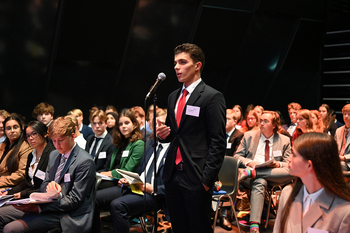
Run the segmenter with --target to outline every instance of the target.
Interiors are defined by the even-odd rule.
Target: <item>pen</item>
[[[12,190],[12,188],[7,188],[9,189],[2,190],[1,193],[5,193],[4,192]]]

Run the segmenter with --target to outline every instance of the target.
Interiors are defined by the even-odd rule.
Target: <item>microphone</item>
[[[160,84],[160,83],[166,79],[166,75],[162,72],[158,74],[158,78],[157,78],[155,83],[154,84],[150,89],[150,90],[146,96],[145,100],[147,100],[157,89],[157,88]]]

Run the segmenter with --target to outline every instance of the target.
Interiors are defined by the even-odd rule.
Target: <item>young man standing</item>
[[[168,114],[165,125],[157,127],[157,134],[162,140],[171,142],[164,168],[163,179],[165,184],[166,198],[169,209],[170,217],[174,232],[213,232],[211,224],[211,202],[213,189],[212,188],[222,164],[224,158],[226,145],[226,133],[225,129],[226,117],[226,107],[225,100],[222,94],[204,83],[201,78],[201,73],[203,69],[205,61],[205,56],[203,52],[197,45],[187,43],[175,47],[174,67],[178,81],[184,84],[183,86],[169,95],[168,102]]]
[[[91,228],[93,207],[93,195],[96,172],[90,155],[75,144],[74,140],[75,136],[75,125],[70,118],[64,117],[59,117],[50,124],[48,131],[49,136],[57,150],[51,152],[47,169],[44,180],[40,188],[41,192],[56,191],[59,195],[59,200],[51,203],[43,204],[28,204],[15,207],[23,212],[21,219],[8,223],[4,228],[4,232],[43,232],[51,229],[60,227],[63,232],[73,233],[80,232],[89,232]]]

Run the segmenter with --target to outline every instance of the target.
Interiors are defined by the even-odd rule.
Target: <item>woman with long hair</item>
[[[317,132],[323,133],[324,132],[324,128],[323,121],[318,110],[310,110],[311,115],[314,127],[314,131]]]
[[[332,114],[330,108],[327,104],[322,104],[319,108],[319,112],[321,117],[323,121],[324,128],[324,132],[329,134],[333,136],[335,135],[335,132],[337,128],[337,124],[333,121],[335,121],[335,116],[332,116]]]
[[[280,200],[279,208],[273,232],[276,233],[293,233],[310,232],[307,228],[312,228],[328,232],[348,233],[350,220],[350,191],[345,182],[343,176],[339,158],[337,145],[333,137],[323,133],[312,132],[307,134],[302,135],[295,140],[293,144],[292,153],[288,160],[289,173],[297,178],[296,182],[291,186],[287,186],[283,191]]]
[[[113,143],[116,147],[111,157],[111,159],[106,165],[107,172],[101,172],[101,174],[111,177],[116,178],[123,178],[115,169],[120,169],[133,172],[137,172],[138,167],[141,161],[142,156],[144,148],[144,143],[142,140],[142,134],[139,127],[139,123],[133,113],[129,109],[121,112],[118,118],[118,127],[115,127],[113,134]]]
[[[236,127],[237,129],[241,129],[246,123],[246,121],[244,119],[243,111],[241,106],[239,105],[234,105],[233,110],[236,114],[238,119],[237,122]]]
[[[296,120],[297,118],[297,126],[292,137],[292,141],[293,141],[298,137],[303,134],[312,132],[314,131],[314,127],[311,114],[309,110],[307,109],[302,109],[297,112]]]
[[[247,115],[246,120],[246,126],[245,126],[241,128],[241,132],[245,133],[245,132],[253,130],[259,130],[259,118],[257,114],[254,110],[250,110]]]
[[[15,186],[12,190],[3,192],[0,196],[3,195],[13,195],[14,199],[28,198],[31,193],[36,192],[40,192],[40,188],[41,184],[44,180],[50,153],[56,148],[51,144],[53,143],[48,143],[47,134],[47,129],[46,125],[39,121],[31,121],[28,125],[25,131],[26,133],[25,138],[26,136],[27,141],[34,149],[29,155],[27,161],[27,165],[25,171],[25,178],[22,182]],[[7,205],[0,208],[0,233],[1,231],[1,227],[14,220],[23,217],[24,213],[23,211],[17,209],[11,205]]]
[[[0,146],[0,188],[12,187],[18,184],[23,181],[24,177],[25,170],[27,162],[27,158],[29,154],[33,149],[28,143],[25,139],[22,122],[20,118],[16,116],[10,115],[5,119],[4,124],[5,134],[7,138]]]

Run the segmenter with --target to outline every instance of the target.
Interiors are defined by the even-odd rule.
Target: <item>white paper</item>
[[[319,230],[320,229],[310,228],[309,226],[307,233],[329,233],[329,231]]]
[[[110,180],[108,181],[118,180],[118,179],[111,177],[106,176],[101,174],[97,172],[96,171],[96,175],[102,178],[102,180]]]
[[[272,160],[270,160],[266,162],[257,164],[256,166],[255,164],[255,169],[258,168],[262,168],[266,167],[274,162],[273,158]]]
[[[138,173],[131,172],[119,169],[116,169],[118,173],[122,175],[125,179],[126,178],[129,184],[139,184],[139,183],[143,184],[143,182]]]

